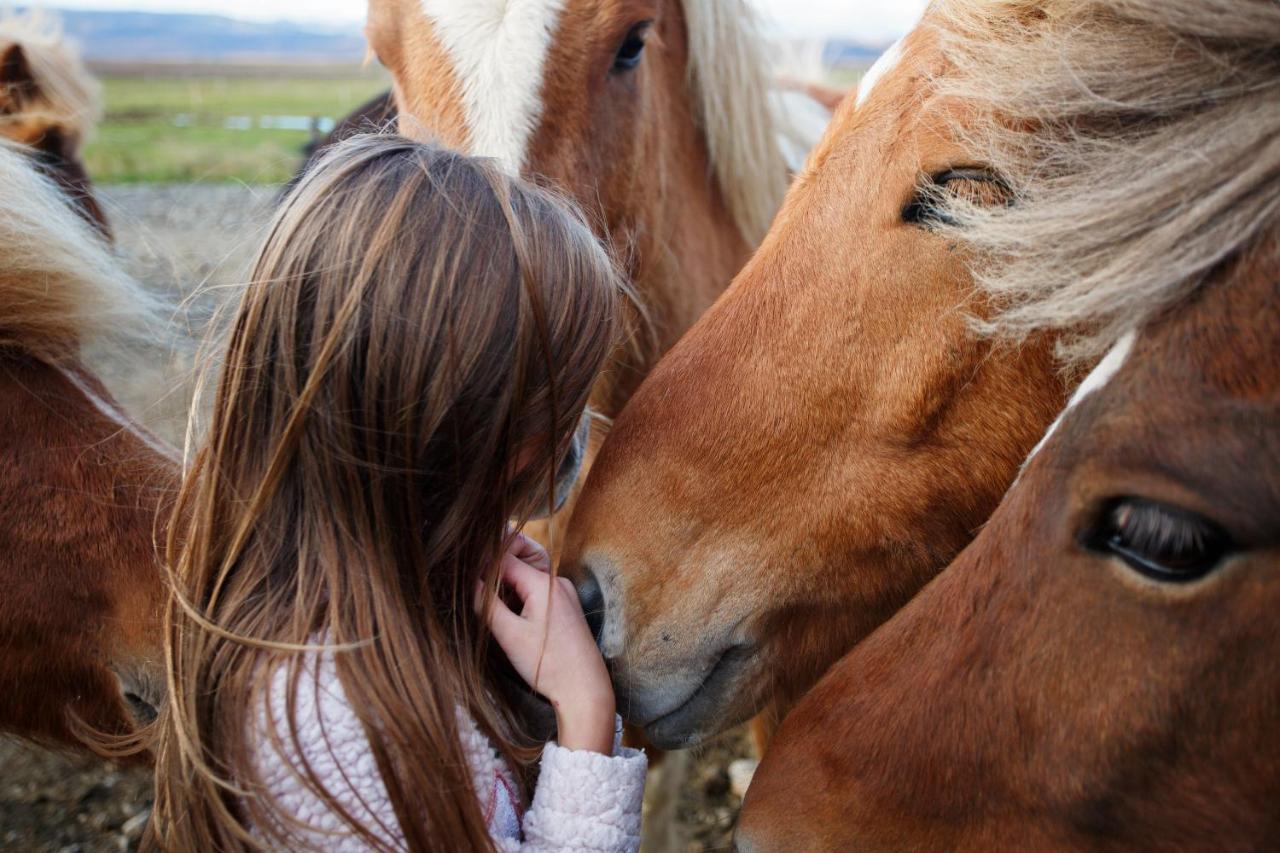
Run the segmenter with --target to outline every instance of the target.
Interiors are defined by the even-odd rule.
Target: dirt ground
[[[125,360],[90,350],[88,359],[120,401],[160,435],[173,442],[182,441],[195,375],[212,357],[198,342],[220,311],[234,299],[275,200],[275,187],[212,186],[108,187],[99,191],[117,232],[120,251],[133,275],[179,306],[173,313],[174,327],[182,332],[169,340],[158,339],[151,351]],[[69,757],[0,737],[0,851],[60,851],[64,853],[135,850],[150,811],[151,789],[148,771],[124,769],[91,758]],[[729,766],[752,752],[744,734],[736,732],[688,757],[669,763],[684,768],[677,796],[676,823],[671,833],[652,832],[645,850],[690,851],[727,850],[740,799],[731,789]]]

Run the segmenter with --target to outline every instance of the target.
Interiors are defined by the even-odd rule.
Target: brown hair
[[[296,846],[296,822],[280,814],[254,773],[250,710],[264,705],[272,672],[285,665],[294,686],[317,641],[336,651],[336,668],[350,705],[360,718],[409,850],[485,848],[491,845],[460,744],[455,714],[463,706],[517,768],[530,759],[511,713],[498,701],[486,630],[471,608],[477,582],[492,596],[509,520],[524,520],[546,498],[596,377],[615,342],[620,283],[605,253],[583,223],[553,196],[502,175],[493,164],[386,135],[357,137],[335,146],[289,196],[277,214],[234,322],[207,438],[183,487],[168,553],[176,590],[168,612],[169,702],[157,723],[157,788],[152,841],[180,850]],[[301,779],[371,846],[385,848],[372,829],[342,810],[308,766]],[[276,749],[302,755],[296,719],[270,736]]]

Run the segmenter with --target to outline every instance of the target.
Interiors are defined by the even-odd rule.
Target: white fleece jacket
[[[344,809],[394,848],[403,849],[403,837],[360,722],[346,698],[331,653],[314,654],[315,665],[306,667],[296,682],[295,712],[302,755],[297,755],[290,740],[286,713],[290,683],[287,667],[278,667],[272,678],[269,700],[253,720],[259,744],[255,757],[255,767],[277,805],[309,829],[299,839],[314,851],[363,851],[367,847],[334,812],[301,781],[300,770],[304,760]],[[554,851],[638,851],[642,802],[647,763],[645,753],[615,745],[614,756],[566,749],[552,742],[545,747],[532,803],[524,811],[512,773],[467,713],[459,709],[458,720],[462,744],[491,837],[502,853],[550,853]],[[267,726],[282,734],[284,754],[272,744]]]

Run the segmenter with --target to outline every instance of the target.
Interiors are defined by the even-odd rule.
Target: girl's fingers
[[[527,564],[545,573],[549,573],[551,569],[551,563],[549,555],[545,548],[535,540],[522,532],[518,532],[512,546],[511,553]]]
[[[529,565],[513,555],[508,554],[501,562],[501,572],[503,581],[516,593],[522,603],[528,603],[530,599],[536,596],[546,597],[548,586],[548,575]]]
[[[506,650],[511,648],[521,639],[524,620],[507,606],[500,596],[494,596],[492,607],[486,619],[491,632],[500,645]]]

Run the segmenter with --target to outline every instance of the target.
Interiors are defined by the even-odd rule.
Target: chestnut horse
[[[786,719],[748,794],[737,839],[740,850],[1263,850],[1280,839],[1280,669],[1280,346],[1280,7],[1269,0],[1241,0],[1227,14],[1200,0],[1063,0],[1037,3],[965,0],[961,20],[990,15],[998,24],[966,30],[973,82],[1005,115],[1060,130],[1047,145],[997,127],[995,145],[1050,154],[1026,184],[1026,205],[971,226],[976,243],[1013,253],[1014,261],[991,279],[1015,307],[997,325],[1067,317],[1091,331],[1087,343],[1116,341],[980,535],[936,581],[836,666]],[[1025,33],[998,23],[1032,7],[1047,16]],[[1000,75],[1019,78],[1022,90],[1010,91]],[[1033,239],[1055,229],[1062,242]]]
[[[580,205],[634,283],[645,322],[629,345],[621,348],[597,386],[592,407],[610,418],[617,413],[652,365],[706,309],[745,262],[768,227],[790,179],[789,153],[801,159],[830,116],[818,103],[772,88],[763,44],[744,0],[546,0],[517,4],[496,0],[370,0],[367,32],[371,46],[392,74],[402,134],[435,139],[469,153],[494,157],[508,169],[562,189]],[[806,106],[807,134],[792,130]]]
[[[0,137],[25,144],[38,164],[75,202],[77,211],[107,239],[112,238],[109,224],[93,193],[89,178],[81,160],[81,147],[101,114],[99,86],[80,61],[78,53],[64,40],[56,20],[38,11],[0,14]]]
[[[856,97],[847,98],[792,188],[768,238],[724,295],[657,366],[618,417],[586,483],[569,531],[562,570],[577,580],[616,680],[620,709],[661,747],[687,746],[745,720],[772,702],[779,712],[811,686],[829,665],[903,605],[971,540],[1013,481],[1019,465],[1065,403],[1070,384],[1057,370],[1048,336],[1014,346],[974,332],[969,316],[987,311],[939,205],[949,197],[1001,206],[1007,189],[952,124],[965,108],[944,91],[949,69],[941,51],[934,10],[867,75]]]
[[[79,723],[117,734],[154,714],[164,687],[160,621],[165,584],[153,541],[164,533],[157,521],[177,486],[181,468],[174,454],[126,415],[79,359],[81,345],[92,338],[147,336],[155,304],[118,268],[102,242],[71,208],[56,185],[34,169],[21,146],[0,142],[0,590],[0,730],[52,744],[76,746]]]

